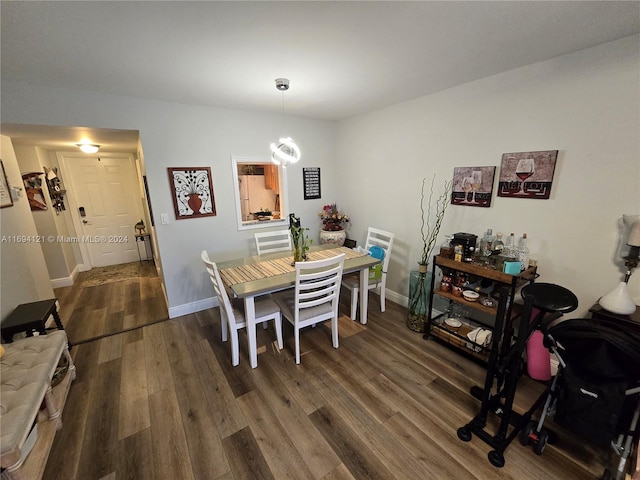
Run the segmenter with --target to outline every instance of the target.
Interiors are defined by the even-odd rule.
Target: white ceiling
[[[1,81],[25,82],[211,106],[282,112],[283,95],[275,89],[274,78],[289,77],[292,87],[284,95],[285,114],[332,120],[347,118],[532,63],[640,33],[640,1],[572,1],[530,2],[438,1],[343,2],[321,1],[278,2],[274,1],[134,2],[4,2],[1,6]]]

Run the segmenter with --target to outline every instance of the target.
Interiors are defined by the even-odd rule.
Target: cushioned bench
[[[51,381],[61,356],[65,355],[69,364],[68,375],[75,379],[75,367],[68,352],[66,332],[56,331],[49,334],[25,338],[3,345],[5,351],[0,360],[0,464],[12,478],[20,478],[18,470],[24,461],[21,450],[33,425],[44,399],[50,421],[55,422],[56,428],[62,428],[61,413],[53,400]]]

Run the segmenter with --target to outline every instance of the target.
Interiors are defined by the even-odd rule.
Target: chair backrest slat
[[[280,230],[278,231],[255,233],[254,235],[258,255],[262,255],[268,253],[283,251],[290,251],[293,249],[291,236],[289,230]]]
[[[338,302],[345,256],[345,253],[332,258],[314,261],[300,262],[296,262],[296,282],[295,291],[296,315],[302,309],[310,308],[325,303],[332,302],[333,309],[336,310]]]
[[[390,232],[371,227],[369,227],[365,247],[366,250],[373,246],[377,246],[383,249],[385,253],[382,267],[383,275],[386,275],[391,254],[395,234]]]

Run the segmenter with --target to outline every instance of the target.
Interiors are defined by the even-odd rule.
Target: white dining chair
[[[254,234],[258,256],[268,253],[283,251],[290,251],[293,249],[291,236],[289,230],[283,230],[261,233],[256,233]]]
[[[203,249],[201,256],[213,285],[220,307],[222,338],[223,343],[227,341],[229,330],[231,338],[232,365],[236,367],[239,363],[239,349],[238,330],[246,327],[247,332],[250,359],[252,365],[257,365],[256,325],[262,323],[266,330],[268,321],[273,320],[279,349],[283,349],[282,328],[282,318],[280,309],[270,296],[255,297],[255,319],[251,322],[247,321],[244,311],[244,302],[239,299],[230,300],[222,281],[216,264],[209,259],[207,252]]]
[[[385,311],[386,284],[387,272],[395,234],[390,232],[371,227],[369,227],[365,246],[365,250],[369,250],[372,246],[379,246],[384,252],[384,257],[382,263],[382,271],[380,278],[369,278],[368,290],[379,289],[381,313]],[[357,307],[360,288],[359,275],[348,275],[343,281],[343,286],[351,291],[351,319],[356,320]]]
[[[344,253],[335,257],[315,261],[295,262],[296,278],[294,291],[286,290],[273,295],[274,301],[279,305],[283,316],[294,326],[296,364],[300,364],[300,329],[331,319],[332,344],[334,348],[338,348],[338,308],[340,288],[345,257]]]

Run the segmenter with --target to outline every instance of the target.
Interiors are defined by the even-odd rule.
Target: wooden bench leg
[[[61,413],[59,409],[55,405],[53,398],[53,391],[51,386],[49,386],[45,394],[45,403],[49,416],[49,420],[55,423],[56,430],[60,430],[62,427]]]
[[[55,422],[56,430],[60,430],[62,427],[61,411],[56,407],[53,397],[53,390],[51,386],[49,386],[45,394],[45,403],[49,416],[49,420]],[[63,350],[63,354],[66,358],[68,362],[68,369],[67,374],[71,376],[72,382],[76,377],[76,369],[72,359],[69,353],[67,345],[66,344]]]
[[[71,356],[70,355],[68,346],[65,346],[64,351],[63,349],[63,354],[66,358],[68,362],[68,370],[67,374],[71,375],[71,379],[72,381],[76,379],[76,368]]]

